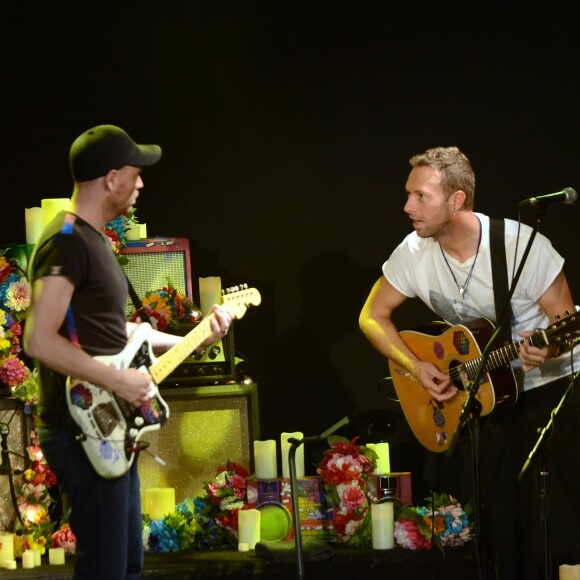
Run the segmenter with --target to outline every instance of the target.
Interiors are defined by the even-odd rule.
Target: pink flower
[[[69,525],[67,524],[63,524],[60,529],[53,533],[51,537],[50,547],[63,547],[67,555],[74,555],[76,551],[76,538]]]
[[[428,550],[431,548],[432,542],[424,537],[419,530],[417,522],[412,521],[404,518],[401,518],[395,522],[395,529],[394,534],[396,542],[399,546],[413,550]]]
[[[18,386],[27,379],[30,373],[23,361],[14,357],[8,357],[0,367],[0,379],[6,384],[10,386]]]
[[[343,492],[341,495],[341,501],[344,507],[348,510],[355,510],[361,507],[365,504],[366,500],[366,496],[362,489],[356,485],[349,485],[345,487]]]

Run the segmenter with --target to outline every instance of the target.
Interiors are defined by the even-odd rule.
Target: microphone
[[[556,203],[571,204],[575,202],[577,198],[577,193],[572,187],[566,187],[561,191],[527,199],[522,201],[519,205],[540,205]]]

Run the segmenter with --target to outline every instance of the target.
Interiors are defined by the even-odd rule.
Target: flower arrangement
[[[460,546],[472,539],[473,535],[470,520],[472,510],[468,504],[464,509],[456,499],[449,495],[433,493],[432,497],[427,497],[428,506],[419,507],[403,506],[402,510],[395,523],[395,541],[399,546],[413,550],[428,550],[435,546],[441,549],[445,547]]]
[[[31,289],[28,281],[23,271],[17,265],[15,261],[7,259],[5,251],[0,251],[0,381],[13,392],[18,391],[22,399],[27,401],[27,405],[33,405],[36,401],[38,384],[37,386],[37,374],[29,368],[23,359],[21,340],[24,321],[28,313],[31,299]]]
[[[204,484],[202,496],[187,499],[178,505],[174,514],[169,514],[159,520],[151,521],[148,516],[144,516],[144,544],[148,550],[155,552],[175,552],[183,550],[195,550],[223,548],[233,548],[237,545],[238,529],[238,510],[247,508],[247,478],[249,474],[245,468],[237,463],[228,460],[225,465],[218,468],[214,480]]]
[[[329,437],[330,449],[325,455],[321,463],[317,469],[317,473],[322,477],[326,488],[329,504],[333,505],[334,517],[334,527],[339,541],[352,545],[363,545],[371,542],[370,507],[368,493],[368,478],[374,469],[377,457],[374,450],[356,444],[358,437],[350,441],[341,437]]]
[[[193,301],[175,287],[169,278],[168,283],[166,287],[159,289],[148,291],[142,300],[143,304],[143,308],[151,321],[152,326],[161,331],[170,331],[177,332],[180,324],[195,322],[201,318],[201,310],[195,305]],[[133,313],[130,319],[133,323],[142,321],[139,316],[141,309]]]
[[[103,231],[110,241],[112,249],[118,261],[122,265],[128,264],[128,259],[126,255],[121,254],[121,250],[126,246],[127,238],[127,232],[132,224],[138,224],[138,219],[135,213],[135,209],[131,208],[128,212],[113,219],[104,226]]]

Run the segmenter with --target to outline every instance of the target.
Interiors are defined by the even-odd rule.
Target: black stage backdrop
[[[539,13],[507,4],[352,2],[310,2],[66,3],[4,2],[1,9],[2,75],[2,243],[24,243],[24,208],[38,206],[43,198],[70,196],[67,150],[77,134],[98,123],[120,124],[139,142],[160,144],[165,152],[159,165],[144,172],[144,187],[136,211],[150,234],[189,238],[195,290],[198,276],[220,275],[224,285],[246,282],[262,291],[263,303],[235,325],[236,348],[248,362],[249,375],[260,385],[261,439],[278,438],[281,430],[318,434],[344,416],[392,407],[385,389],[388,366],[358,330],[358,313],[388,254],[411,228],[402,210],[409,156],[435,145],[458,145],[471,159],[477,175],[476,210],[517,219],[517,203],[524,198],[580,186],[578,90],[580,76],[577,19],[556,3]],[[566,271],[576,296],[580,296],[580,273],[577,267],[577,206],[549,206],[541,227],[566,259]],[[400,328],[409,328],[432,319],[427,309],[415,303],[397,313]],[[523,219],[532,224],[538,214],[528,210]]]

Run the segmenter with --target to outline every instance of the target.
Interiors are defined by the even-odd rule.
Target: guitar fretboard
[[[212,334],[210,320],[215,317],[212,313],[204,319],[177,344],[167,352],[158,357],[157,361],[148,369],[155,383],[158,384],[168,376],[201,344]]]

